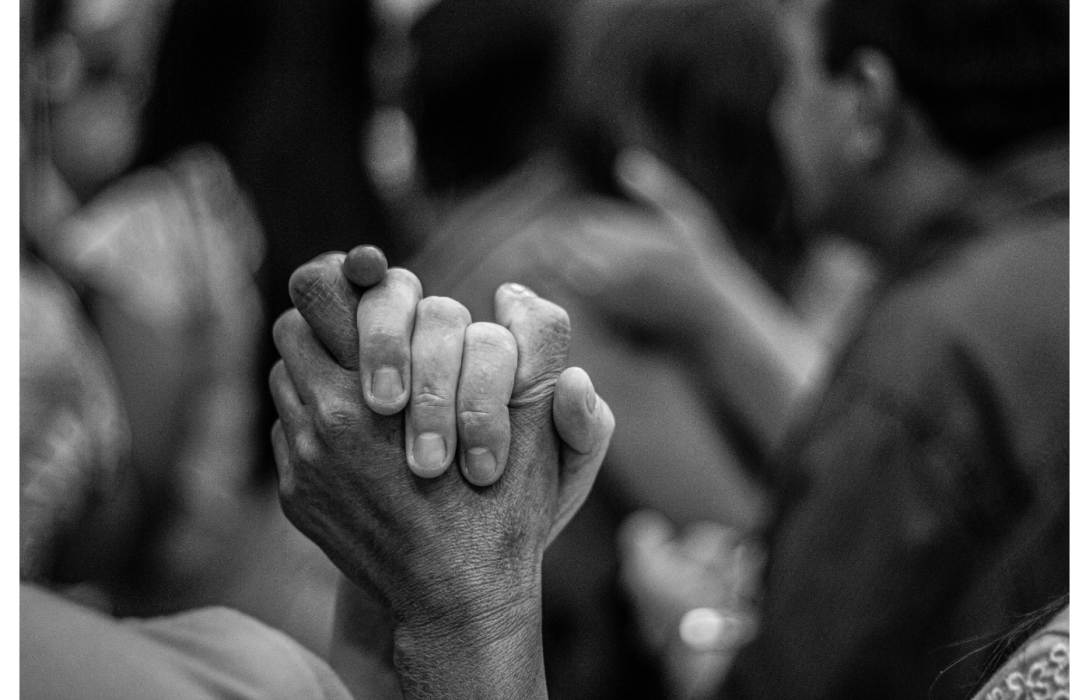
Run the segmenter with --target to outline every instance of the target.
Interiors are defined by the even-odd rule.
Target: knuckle
[[[278,490],[280,501],[286,512],[288,504],[294,502],[297,492],[295,480],[288,470],[280,471],[278,482]]]
[[[454,397],[450,391],[444,388],[432,385],[425,384],[420,390],[414,393],[412,399],[413,408],[434,409],[446,409],[454,407]]]
[[[491,425],[501,417],[501,407],[493,401],[479,400],[474,400],[460,404],[457,413],[457,423],[464,427],[477,428]]]
[[[299,467],[305,469],[310,465],[318,463],[321,458],[321,448],[314,436],[308,433],[296,436],[293,448],[294,453],[297,458],[292,466],[291,472],[292,476],[291,481],[293,482],[298,475]]]
[[[417,306],[417,315],[420,319],[442,326],[468,326],[471,322],[471,315],[466,307],[452,298],[433,296],[422,299]]]
[[[335,397],[328,396],[322,398],[317,404],[315,408],[317,424],[324,435],[333,436],[343,434],[356,425],[360,416],[359,408],[351,402]]]

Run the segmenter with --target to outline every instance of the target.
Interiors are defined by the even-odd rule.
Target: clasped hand
[[[473,322],[464,306],[449,298],[423,297],[419,280],[404,268],[387,269],[379,250],[365,245],[350,252],[324,255],[297,270],[289,284],[294,307],[275,322],[274,339],[283,359],[271,371],[270,385],[280,418],[272,432],[284,513],[349,577],[389,607],[397,624],[474,625],[507,607],[539,602],[539,573],[542,552],[583,502],[604,456],[613,427],[613,415],[582,370],[566,367],[570,323],[564,310],[518,285],[502,285],[495,294],[497,324]]]

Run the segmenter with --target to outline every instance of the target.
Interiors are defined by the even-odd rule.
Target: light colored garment
[[[282,633],[231,609],[216,607],[148,620],[115,620],[34,586],[23,584],[20,593],[20,696],[40,700],[75,698],[113,700],[156,698],[175,700],[351,700],[351,695],[325,662]]]

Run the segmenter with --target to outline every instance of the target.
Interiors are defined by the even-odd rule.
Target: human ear
[[[862,48],[855,52],[849,61],[846,74],[848,78],[853,103],[850,110],[850,128],[845,144],[845,156],[851,161],[861,165],[869,165],[881,159],[886,153],[891,142],[897,109],[901,99],[895,70],[887,56],[881,51],[871,48]]]

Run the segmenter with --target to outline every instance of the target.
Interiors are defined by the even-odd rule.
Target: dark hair
[[[550,116],[549,103],[562,36],[562,17],[572,0],[537,2],[530,0],[443,0],[428,10],[412,29],[411,37],[416,60],[406,88],[405,107],[415,126],[419,164],[428,187],[441,190],[485,184],[509,170],[535,150]]]
[[[977,686],[977,690],[981,687],[1024,645],[1038,632],[1047,626],[1056,615],[1069,605],[1069,591],[1022,618],[996,640],[980,649],[980,651],[986,650],[990,652]]]
[[[69,3],[65,0],[35,0],[31,6],[29,19],[32,45],[39,46],[61,29],[64,14],[67,10]]]
[[[741,253],[778,287],[803,250],[800,239],[785,226],[786,186],[767,113],[783,74],[784,54],[774,16],[766,4],[741,0],[690,0],[681,3],[639,2],[610,8],[575,28],[565,93],[570,156],[598,187],[606,191],[617,149],[636,144],[652,150],[678,171],[706,197],[730,231]]]
[[[975,160],[993,157],[1014,144],[1038,134],[1069,128],[1069,0],[830,0],[822,16],[826,66],[833,72],[843,71],[855,50],[869,46],[883,51],[895,66],[902,88],[923,110],[941,139],[952,149]]]

